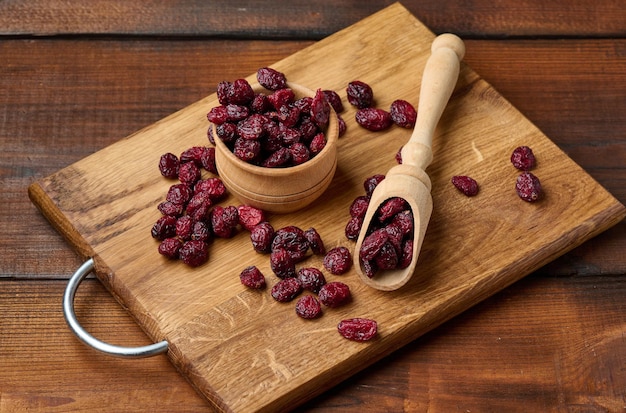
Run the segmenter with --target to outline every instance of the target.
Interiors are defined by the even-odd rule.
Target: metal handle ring
[[[168,342],[164,340],[160,342],[144,346],[136,347],[128,347],[113,345],[109,344],[97,339],[90,334],[81,326],[76,317],[74,311],[74,298],[79,285],[83,280],[94,268],[94,260],[90,258],[80,266],[70,279],[64,293],[63,300],[63,311],[66,322],[75,335],[86,344],[96,350],[109,355],[124,358],[141,358],[154,356],[166,352],[168,348]]]

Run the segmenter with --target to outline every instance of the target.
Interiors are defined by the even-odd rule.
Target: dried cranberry
[[[237,208],[238,212],[239,224],[243,227],[249,231],[252,231],[255,227],[261,223],[266,221],[264,211],[258,208],[247,205],[239,205]]]
[[[477,181],[472,178],[468,176],[453,176],[451,180],[452,184],[460,191],[469,197],[477,195],[479,188]]]
[[[281,167],[288,166],[291,159],[291,153],[289,149],[285,147],[282,147],[277,150],[269,155],[262,163],[262,167],[272,168],[276,168]]]
[[[262,253],[269,253],[271,250],[271,246],[275,231],[272,226],[269,222],[262,222],[254,227],[251,231],[250,236],[251,242],[253,247],[255,251]]]
[[[358,110],[355,115],[355,119],[358,124],[368,130],[373,131],[379,131],[387,129],[392,125],[392,119],[390,113],[382,109],[369,107],[367,107]]]
[[[237,123],[237,134],[242,138],[252,140],[259,140],[265,131],[264,127],[265,123],[269,122],[268,118],[261,114],[253,114],[248,117],[244,119]]]
[[[356,80],[349,83],[346,90],[348,102],[359,109],[364,108],[371,107],[373,103],[373,93],[372,89],[369,85],[364,82]]]
[[[226,106],[217,106],[213,108],[207,113],[207,117],[208,121],[217,125],[221,125],[229,120],[229,115]]]
[[[392,217],[398,213],[408,208],[408,204],[403,198],[399,197],[394,197],[385,201],[379,208],[377,212],[378,220],[382,222]]]
[[[533,174],[529,172],[524,172],[517,178],[516,183],[516,190],[518,195],[521,199],[529,202],[533,202],[537,201],[541,198],[542,194],[542,187],[540,182],[538,178]]]
[[[158,252],[162,255],[170,259],[177,259],[179,255],[179,252],[183,244],[181,240],[175,236],[171,238],[166,238],[159,244],[158,248]]]
[[[201,192],[205,193],[211,201],[211,202],[216,203],[224,198],[227,194],[227,190],[221,179],[214,177],[198,181],[194,186],[194,194],[197,194]]]
[[[247,80],[243,79],[237,79],[232,83],[231,92],[229,103],[240,105],[246,105],[251,102],[255,95],[255,93],[250,85]]]
[[[181,260],[186,264],[192,267],[196,267],[201,265],[205,263],[208,259],[209,252],[208,251],[208,246],[205,242],[197,240],[191,240],[185,242],[181,248],[179,252],[179,256]]]
[[[247,266],[240,274],[240,280],[243,285],[249,288],[254,289],[260,289],[265,288],[266,284],[265,276],[262,273],[256,266]]]
[[[272,297],[277,301],[282,302],[287,302],[291,301],[298,295],[302,292],[302,287],[297,279],[293,278],[286,278],[281,280],[272,287],[271,292]]]
[[[353,241],[358,239],[363,223],[363,218],[357,217],[351,217],[345,227],[344,231],[346,238]]]
[[[249,109],[243,105],[229,104],[225,106],[227,117],[227,121],[232,122],[237,122],[242,120],[249,116]]]
[[[310,159],[310,152],[308,148],[304,143],[297,142],[289,146],[290,155],[291,155],[292,164],[295,165],[303,164]]]
[[[192,185],[201,178],[201,173],[199,169],[194,162],[187,162],[189,163],[184,163],[180,165],[179,169],[179,173],[178,177],[181,183],[191,186]]]
[[[355,198],[350,206],[349,211],[351,217],[361,218],[361,219],[365,217],[369,204],[370,199],[366,196],[359,196]]]
[[[323,260],[323,264],[326,269],[331,273],[336,275],[340,275],[346,273],[350,269],[352,264],[352,260],[350,252],[346,247],[340,246],[331,249],[325,256]]]
[[[251,162],[258,158],[261,152],[261,145],[259,141],[240,138],[236,138],[233,152],[235,156],[242,160],[246,162]]]
[[[295,96],[294,91],[288,88],[283,88],[285,89],[280,89],[275,91],[267,97],[268,100],[273,107],[278,110],[283,106],[287,105],[294,102]]]
[[[399,268],[407,268],[410,264],[412,260],[413,256],[413,249],[414,243],[413,239],[406,239],[403,244],[400,259],[398,265]]]
[[[374,258],[377,267],[382,270],[388,270],[395,269],[398,265],[399,260],[398,255],[396,249],[391,242],[387,241],[382,246],[377,254]]]
[[[395,249],[398,255],[402,253],[402,243],[404,239],[404,234],[400,226],[393,223],[388,224],[384,228],[388,235],[388,240],[392,245]]]
[[[208,225],[203,221],[196,221],[193,225],[191,235],[191,239],[196,240],[204,241],[205,242],[209,240],[211,233]]]
[[[235,235],[237,226],[239,222],[237,207],[231,206],[223,207],[217,204],[213,209],[210,215],[213,233],[218,237],[223,238],[230,238]]]
[[[377,254],[379,253],[383,246],[389,240],[389,235],[385,229],[386,228],[381,228],[374,231],[368,235],[364,238],[359,251],[359,256],[361,260],[368,261],[374,259]]]
[[[275,231],[274,238],[272,242],[272,250],[279,249],[285,249],[290,255],[294,262],[299,262],[304,259],[309,248],[309,243],[303,230],[295,226],[286,226]]]
[[[178,176],[179,167],[180,163],[178,157],[171,153],[165,153],[160,157],[159,166],[160,173],[165,177],[169,179],[176,179]]]
[[[363,272],[367,277],[372,278],[373,278],[378,270],[378,269],[374,261],[361,261],[361,265]]]
[[[342,137],[345,133],[347,130],[347,126],[345,120],[339,115],[337,115],[338,127],[338,137]]]
[[[325,246],[322,239],[320,235],[315,228],[312,227],[304,231],[304,235],[314,255],[324,255],[326,252]]]
[[[185,241],[190,239],[193,231],[194,221],[190,215],[184,215],[177,219],[176,224],[176,236]]]
[[[161,216],[153,226],[151,232],[152,237],[161,241],[167,238],[175,237],[176,233],[176,218],[169,216]]]
[[[197,221],[206,219],[209,215],[212,205],[209,194],[206,192],[199,192],[192,197],[187,205],[186,213],[190,216]]]
[[[319,299],[321,303],[328,307],[335,308],[340,306],[348,302],[351,298],[351,293],[349,287],[344,283],[338,281],[335,281],[324,284],[320,289],[318,295]]]
[[[181,183],[170,186],[166,195],[166,200],[175,204],[184,205],[188,203],[192,196],[193,192],[189,186]]]
[[[227,81],[220,81],[217,86],[217,94],[218,100],[221,105],[226,105],[232,103],[230,99],[233,92],[233,86],[231,82]]]
[[[402,164],[402,152],[403,146],[401,146],[396,153],[395,158],[397,164]]]
[[[201,159],[201,163],[202,167],[213,174],[217,175],[218,173],[215,160],[215,148],[211,147],[206,149],[202,155]]]
[[[394,216],[391,222],[392,225],[397,225],[401,229],[404,236],[409,237],[412,235],[414,227],[414,217],[412,211],[409,209],[406,210],[399,213]]]
[[[326,284],[326,280],[323,274],[319,269],[312,267],[303,267],[298,270],[296,278],[299,280],[303,288],[312,292],[318,293],[321,287]]]
[[[531,148],[527,146],[519,146],[513,150],[510,160],[514,167],[520,170],[524,171],[528,171],[534,168],[536,161],[534,154]]]
[[[366,194],[367,197],[371,197],[372,194],[377,185],[385,179],[385,175],[380,174],[376,174],[365,179],[364,183],[363,184]]]
[[[229,144],[233,143],[238,138],[237,131],[237,126],[233,123],[228,122],[218,125],[216,128],[216,133],[218,138],[222,140],[223,143]]]
[[[324,96],[325,94],[326,99],[336,113],[344,112],[343,111],[344,109],[342,101],[339,95],[333,90],[323,90]]]
[[[196,146],[187,149],[181,153],[180,158],[180,163],[194,162],[198,168],[202,167],[202,163],[201,160],[203,155],[207,148],[200,146]]]
[[[337,328],[342,337],[353,341],[362,342],[370,340],[376,336],[378,327],[376,320],[361,318],[354,318],[350,319],[346,319],[339,322]]]
[[[321,89],[318,89],[312,101],[311,106],[310,114],[313,121],[318,127],[323,128],[328,124],[330,116],[330,106],[327,100],[325,95]]]
[[[322,310],[321,305],[317,298],[311,295],[306,295],[297,300],[295,308],[296,314],[302,318],[307,319],[313,319],[318,317],[322,315]]]
[[[178,217],[182,215],[184,211],[184,205],[175,203],[168,201],[163,201],[156,207],[163,215],[167,215],[175,217]]]
[[[312,155],[315,155],[321,152],[324,148],[326,144],[326,138],[324,134],[323,133],[319,133],[313,137],[309,146],[309,149]]]
[[[390,110],[390,114],[393,122],[399,126],[406,128],[413,128],[415,125],[417,117],[417,113],[414,107],[410,103],[405,100],[398,99],[391,103]]]
[[[278,248],[272,250],[270,254],[270,266],[273,272],[280,278],[290,278],[296,276],[296,270],[295,263],[293,259],[287,250],[283,248]]]
[[[269,90],[275,90],[282,89],[287,87],[286,81],[286,77],[283,73],[268,67],[264,67],[257,70],[257,81],[265,88]]]

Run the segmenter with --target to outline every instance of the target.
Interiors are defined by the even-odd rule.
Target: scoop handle
[[[418,114],[413,132],[409,140],[402,149],[402,163],[424,169],[429,165],[432,160],[431,146],[435,129],[453,91],[459,75],[460,67],[460,62],[463,58],[465,53],[465,45],[459,37],[449,32],[436,37],[431,46],[431,54],[426,63],[422,77],[418,107]]]

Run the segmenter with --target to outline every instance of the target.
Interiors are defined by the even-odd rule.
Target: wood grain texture
[[[340,30],[393,3],[388,0],[371,0],[359,2],[357,8],[353,3],[324,0],[313,2],[301,0],[264,2],[244,0],[221,2],[210,2],[195,0],[162,2],[148,1],[133,3],[117,0],[77,1],[73,2],[40,0],[25,2],[13,0],[0,2],[0,34],[46,36],[96,34],[152,35],[257,38],[281,38],[320,39]],[[534,0],[521,2],[510,0],[495,2],[465,2],[457,0],[406,0],[401,3],[436,33],[452,31],[464,37],[504,37],[539,36],[578,37],[582,35],[591,37],[624,36],[626,12],[620,0],[600,0],[592,2],[571,1],[549,2]]]
[[[291,20],[274,18],[286,8],[279,2],[263,4],[273,23],[268,31],[283,33],[285,41],[260,40],[255,30],[266,27],[262,19],[242,19],[226,29],[253,39],[229,40],[227,31],[213,39],[198,32],[196,16],[202,16],[202,9],[191,15],[182,3],[168,11],[172,17],[142,18],[102,7],[74,6],[53,0],[49,2],[0,2],[0,27],[18,35],[3,36],[0,45],[0,216],[0,310],[0,412],[47,411],[115,411],[194,412],[211,410],[164,357],[139,361],[122,361],[101,356],[77,342],[62,320],[60,304],[67,277],[82,261],[28,200],[25,188],[36,179],[43,178],[211,93],[218,81],[248,74],[311,44],[304,36],[319,38],[336,30],[332,19],[351,23],[365,16],[371,1],[357,2],[314,28],[303,24],[286,33]],[[624,343],[617,335],[626,329],[623,282],[625,272],[626,220],[547,265],[538,271],[330,390],[296,411],[347,412],[430,411],[528,411],[530,405],[538,411],[621,411],[625,400]],[[404,2],[413,13],[435,31],[463,32],[468,49],[465,61],[542,130],[579,165],[621,201],[626,204],[624,157],[626,49],[623,33],[623,11],[603,1],[586,4],[562,0],[546,3],[474,1],[436,1]],[[137,325],[96,280],[89,279],[81,286],[77,299],[79,320],[99,337],[114,343],[130,345],[150,342]],[[213,3],[227,10],[233,2]],[[25,12],[12,13],[16,6]]]
[[[275,410],[297,405],[482,300],[621,220],[625,209],[567,157],[493,89],[465,65],[433,150],[438,155],[430,170],[436,207],[424,246],[426,253],[420,267],[430,277],[419,279],[398,294],[382,295],[352,283],[356,298],[351,305],[315,323],[301,324],[286,305],[277,310],[268,297],[244,291],[233,272],[248,242],[243,237],[212,245],[215,256],[201,273],[157,260],[156,248],[143,247],[147,231],[158,215],[153,208],[169,186],[154,170],[154,163],[168,142],[175,153],[205,140],[205,111],[217,102],[213,95],[39,182],[30,193],[36,203],[43,206],[40,196],[45,193],[83,240],[77,240],[79,252],[93,247],[100,279],[128,308],[154,341],[169,340],[171,360],[216,407],[229,411]],[[433,35],[397,5],[275,64],[299,82],[338,90],[354,77],[351,66],[361,67],[361,78],[383,90],[401,90],[408,95],[418,96],[418,82],[395,84],[396,79],[409,79],[427,58]],[[385,148],[389,148],[389,158],[371,157],[381,145],[371,136],[366,142],[348,117],[348,133],[341,142],[338,174],[327,195],[331,203],[318,203],[304,213],[274,218],[275,225],[316,226],[331,246],[341,243],[345,218],[336,214],[359,194],[360,182],[376,168],[385,170],[394,163],[393,155],[406,138],[399,128],[385,134]],[[511,202],[510,187],[503,183],[516,177],[507,161],[512,147],[529,142],[542,157],[541,175],[548,195],[538,206]],[[323,335],[313,344],[308,337],[331,333],[338,319],[365,313],[385,326],[379,339],[366,346],[348,344],[336,334]],[[473,204],[454,197],[447,180],[459,170],[467,171],[486,184],[482,195]],[[387,19],[395,20],[407,35],[401,42],[393,32],[379,29]],[[398,96],[378,94],[377,105],[387,105]],[[462,156],[472,145],[477,156]],[[266,261],[256,263],[269,274]],[[324,61],[321,57],[330,54],[338,58]],[[585,211],[574,206],[585,203]]]

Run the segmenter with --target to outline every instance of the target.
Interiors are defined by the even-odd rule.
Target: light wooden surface
[[[3,252],[0,327],[1,411],[111,411],[205,411],[209,408],[164,358],[128,362],[107,358],[85,348],[68,332],[60,312],[60,297],[69,274],[81,261],[31,205],[24,190],[30,184],[211,93],[219,79],[240,77],[312,44],[307,40],[205,40],[159,38],[167,23],[190,28],[202,9],[176,8],[173,18],[149,21],[131,12],[110,19],[121,7],[94,8],[91,3],[68,9],[51,1],[34,12],[12,13],[13,3],[3,3],[2,27],[28,27],[39,16],[46,16],[46,33],[63,33],[79,27],[80,37],[8,37],[0,45],[0,52],[7,63],[2,66],[2,145],[0,177],[2,185],[0,217],[6,236],[0,239]],[[536,272],[303,406],[304,411],[385,411],[447,411],[462,408],[478,411],[559,411],[576,408],[600,411],[621,411],[623,405],[624,315],[624,221]],[[406,2],[407,7],[434,30],[469,34],[466,62],[542,129],[553,141],[623,203],[626,199],[623,170],[624,88],[623,34],[614,22],[623,21],[623,11],[613,2],[597,2],[588,6],[556,5],[549,9],[511,2],[466,5]],[[128,345],[148,343],[141,331],[96,280],[88,280],[81,288],[77,303],[80,320],[97,336]],[[271,25],[276,33],[314,38],[332,25],[303,26],[297,34],[257,17],[239,21],[240,32],[259,33]],[[344,27],[382,4],[366,2],[354,9],[347,6],[324,21]],[[157,37],[134,38],[124,34],[111,38],[90,37],[103,22],[109,32],[130,33],[140,26]],[[267,16],[281,11],[280,3],[261,10]],[[93,19],[80,19],[80,10],[88,10]],[[205,21],[224,10],[207,12]],[[502,32],[522,38],[500,38]]]

